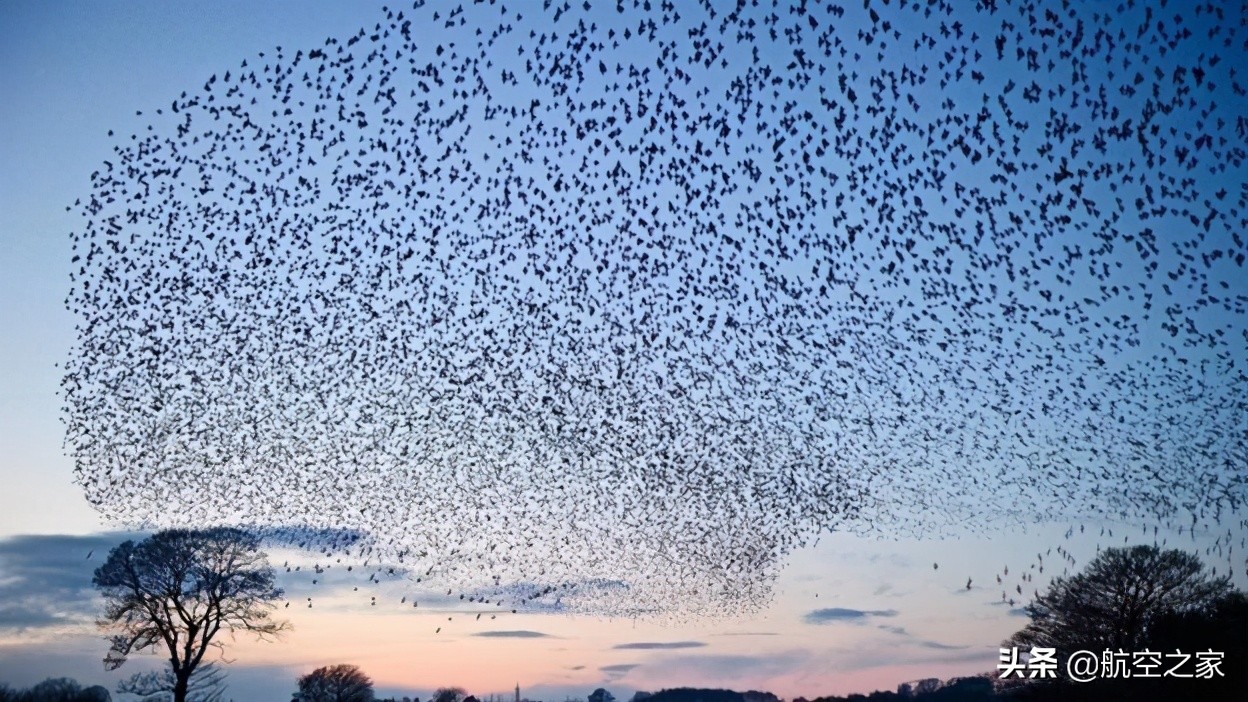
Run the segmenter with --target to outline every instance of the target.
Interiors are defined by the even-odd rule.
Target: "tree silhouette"
[[[596,688],[588,697],[588,702],[615,702],[615,696],[604,688]]]
[[[220,632],[248,631],[265,640],[285,630],[288,624],[271,619],[272,602],[283,594],[274,584],[274,575],[256,536],[237,528],[222,527],[203,530],[165,530],[136,543],[129,540],[111,550],[105,563],[95,570],[93,582],[105,599],[104,613],[98,624],[121,632],[111,637],[112,646],[104,662],[109,671],[122,665],[131,653],[159,649],[167,652],[174,683],[171,691],[174,702],[187,702],[190,680],[210,647],[222,648],[222,644],[214,639]]]
[[[466,696],[466,691],[460,687],[444,687],[436,690],[431,698],[431,702],[462,702]]]
[[[1049,647],[1057,649],[1059,661],[1077,650],[1101,651],[1116,650],[1133,651],[1148,643],[1151,630],[1162,616],[1188,612],[1206,612],[1232,589],[1228,577],[1216,578],[1207,572],[1197,557],[1179,550],[1162,551],[1153,546],[1110,548],[1100,553],[1083,572],[1069,578],[1058,578],[1025,609],[1033,621],[1015,634],[1007,645],[1023,647]]]
[[[110,702],[111,696],[107,689],[97,685],[83,689],[75,679],[63,677],[59,678],[49,678],[26,690],[14,690],[0,683],[0,702]]]
[[[139,702],[166,702],[172,697],[177,681],[172,668],[164,668],[158,671],[149,671],[136,673],[120,683],[117,688],[118,693],[132,694],[139,697]],[[223,702],[225,687],[225,672],[214,663],[210,662],[197,667],[189,679],[186,698],[188,702]]]
[[[298,698],[303,702],[370,702],[374,701],[373,681],[356,666],[348,664],[339,664],[320,668],[298,679],[299,693]]]

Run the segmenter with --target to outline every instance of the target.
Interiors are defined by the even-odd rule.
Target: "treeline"
[[[652,694],[640,693],[633,698],[635,702],[640,698],[647,702],[783,702],[772,693],[754,691],[740,692],[724,689],[688,688],[676,688],[663,690]]]
[[[98,685],[84,688],[76,681],[70,678],[50,678],[26,690],[16,690],[0,683],[0,702],[111,702],[111,693],[105,688]]]
[[[979,702],[999,699],[995,691],[992,679],[986,676],[956,678],[944,682],[935,678],[900,685],[896,692],[879,691],[868,694],[852,694],[844,697],[830,696],[817,698],[809,702]]]

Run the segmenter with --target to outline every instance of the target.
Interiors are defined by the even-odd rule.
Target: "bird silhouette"
[[[825,531],[926,535],[1100,512],[1213,524],[1245,503],[1248,311],[1245,240],[1243,30],[1213,5],[1187,6],[1163,23],[1140,3],[1109,11],[1096,4],[991,3],[974,13],[950,3],[795,4],[788,19],[769,3],[624,2],[620,13],[588,3],[415,6],[295,51],[277,48],[191,81],[110,137],[116,145],[73,207],[68,305],[77,329],[62,381],[67,448],[86,499],[103,513],[139,524],[234,523],[263,526],[267,540],[352,562],[403,566],[362,579],[420,578],[498,607],[647,615],[737,613],[765,606],[782,563]]]

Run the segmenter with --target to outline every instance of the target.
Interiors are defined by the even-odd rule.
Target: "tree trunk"
[[[190,671],[179,670],[175,672],[175,683],[173,691],[173,702],[186,702],[188,694]]]

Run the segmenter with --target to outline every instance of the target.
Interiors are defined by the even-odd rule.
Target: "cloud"
[[[800,672],[815,661],[816,653],[795,650],[762,655],[718,654],[679,654],[663,656],[660,660],[647,664],[645,669],[647,679],[657,686],[677,686],[696,679],[720,681],[724,684],[714,686],[730,686],[739,682],[750,684],[758,680],[790,675]]]
[[[870,617],[894,617],[899,613],[895,610],[861,610],[845,608],[826,608],[808,612],[803,618],[807,624],[822,624],[837,621],[847,621],[857,623],[861,623]]]
[[[540,632],[528,630],[498,630],[494,631],[485,631],[472,634],[472,636],[480,637],[499,638],[554,638],[553,636]]]
[[[618,673],[620,674],[625,673],[639,666],[641,664],[611,664],[599,668],[600,671],[608,673]]]
[[[963,645],[962,646],[948,644],[927,640],[921,640],[916,643],[925,648],[941,650],[963,650],[970,647]]]
[[[93,572],[106,561],[110,550],[127,540],[141,541],[151,534],[142,532],[106,532],[86,535],[51,534],[17,535],[0,539],[0,632],[19,632],[64,627],[91,628],[102,609],[100,595],[92,584]],[[321,567],[318,573],[313,561],[303,562],[312,556],[292,545],[289,552],[279,544],[316,535],[338,535],[344,542],[360,538],[353,531],[248,525],[248,529],[279,542],[278,547],[265,550],[284,553],[280,557],[271,552],[269,560],[283,589],[305,591],[316,598],[319,605],[331,596],[350,596],[358,586],[362,592],[378,569],[357,567],[349,572],[346,565]],[[386,565],[377,577],[378,582],[403,581],[402,568],[396,566],[392,575]],[[299,559],[290,561],[290,573],[281,561],[287,555]]]
[[[611,664],[599,668],[599,671],[605,675],[608,681],[615,681],[623,677],[633,669],[639,666],[639,664]]]
[[[561,582],[557,585],[532,581],[513,581],[480,588],[471,592],[479,599],[511,602],[511,606],[530,614],[575,612],[585,604],[610,594],[626,592],[630,586],[623,581],[600,578],[590,578],[581,580]]]
[[[304,593],[315,598],[346,598],[357,597],[363,592],[380,595],[381,600],[392,591],[399,594],[394,599],[405,595],[410,599],[419,599],[422,605],[449,607],[463,604],[455,598],[440,596],[438,592],[426,587],[416,588],[403,568],[395,566],[392,573],[389,565],[364,566],[356,563],[346,563],[336,564],[294,560],[282,561],[281,556],[270,555],[269,560],[277,575],[278,583],[288,594],[293,592]]]
[[[943,650],[960,650],[968,648],[968,646],[951,645],[935,641],[918,639],[908,632],[905,628],[900,626],[878,625],[878,629],[909,639],[916,645],[925,648]]]
[[[622,650],[654,650],[683,649],[704,647],[708,645],[704,642],[696,641],[679,641],[675,642],[638,642],[613,645],[613,649]]]
[[[977,646],[956,646],[928,640],[921,640],[907,634],[904,642],[881,642],[877,645],[855,646],[837,652],[836,665],[838,669],[847,672],[886,668],[896,668],[921,665],[927,667],[959,664],[974,661],[989,665],[997,651]]]
[[[247,523],[240,526],[255,534],[269,543],[307,550],[310,544],[328,544],[330,548],[343,549],[373,542],[367,532],[359,529],[335,527],[323,527],[294,524],[277,525],[269,524]]]
[[[24,630],[49,627],[90,625],[99,612],[99,594],[92,585],[93,570],[103,563],[109,550],[126,539],[143,538],[142,534],[114,532],[90,535],[19,535],[0,539],[0,624],[0,630]]]

